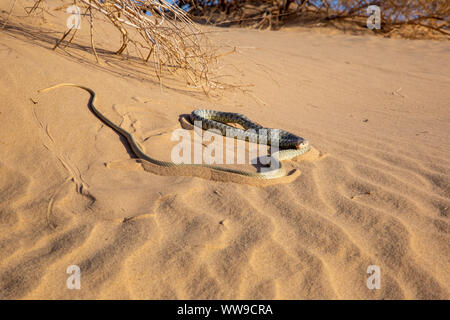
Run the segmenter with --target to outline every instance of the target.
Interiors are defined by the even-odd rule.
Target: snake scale
[[[126,139],[134,154],[139,158],[159,166],[166,167],[190,167],[197,166],[209,168],[214,170],[236,174],[261,179],[274,179],[286,176],[286,172],[279,161],[290,159],[305,153],[310,150],[309,141],[286,131],[278,129],[265,128],[247,118],[242,114],[201,109],[193,111],[190,116],[191,123],[199,127],[201,124],[202,130],[213,129],[219,130],[224,135],[232,136],[237,139],[258,143],[262,143],[273,146],[274,142],[278,144],[279,150],[271,154],[271,157],[279,164],[276,169],[264,172],[250,172],[207,164],[178,164],[171,162],[158,160],[147,155],[132,134],[115,124],[103,115],[95,106],[96,100],[96,93],[90,88],[80,85],[68,83],[61,83],[44,89],[38,90],[40,94],[61,87],[76,87],[87,91],[91,96],[89,103],[90,110],[104,123]],[[245,130],[233,127],[225,123],[239,123]],[[264,132],[265,136],[259,133]]]

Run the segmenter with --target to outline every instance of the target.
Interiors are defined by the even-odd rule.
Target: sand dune
[[[295,30],[273,32],[238,29],[213,29],[212,40],[237,51],[220,59],[227,74],[243,83],[252,84],[251,93],[228,89],[218,98],[210,98],[173,80],[167,80],[162,88],[153,74],[137,62],[104,54],[100,65],[80,47],[54,51],[50,49],[63,30],[65,13],[57,12],[44,23],[37,18],[11,19],[0,36],[0,298],[5,299],[337,299],[449,299],[450,116],[450,43],[434,41],[418,41]],[[135,134],[151,156],[168,159],[174,142],[170,140],[171,129],[179,127],[178,117],[200,107],[242,113],[266,126],[282,128],[308,139],[314,148],[311,154],[286,163],[287,168],[298,170],[295,178],[266,186],[254,186],[251,181],[233,181],[185,171],[172,177],[134,159],[124,140],[94,117],[87,107],[88,94],[73,87],[38,95],[37,90],[61,82],[80,83],[97,91],[99,108],[114,121]],[[77,264],[81,270],[81,290],[68,290],[66,267]],[[381,289],[369,290],[366,285],[369,265],[379,265],[381,272]],[[110,39],[98,39],[99,48],[113,49],[115,33]],[[80,30],[80,41],[89,41],[88,30]],[[2,4],[0,9],[9,10],[9,5]]]

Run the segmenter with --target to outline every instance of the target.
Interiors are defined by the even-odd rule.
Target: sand
[[[450,116],[450,42],[392,39],[366,35],[352,35],[325,29],[319,31],[294,28],[277,32],[216,28],[210,37],[225,48],[236,48],[236,52],[219,59],[223,71],[238,82],[251,85],[249,94],[240,90],[227,90],[218,98],[209,98],[179,81],[167,80],[162,87],[152,72],[138,62],[100,53],[101,65],[82,46],[50,50],[64,29],[66,13],[56,10],[44,23],[39,17],[19,18],[27,1],[20,1],[0,39],[0,299],[449,299]],[[123,139],[93,116],[87,107],[89,95],[78,88],[63,88],[39,95],[36,90],[62,82],[80,83],[97,91],[99,109],[136,136],[151,156],[167,160],[175,143],[169,139],[173,130],[180,127],[178,117],[200,107],[242,113],[261,124],[285,129],[308,139],[314,148],[311,154],[286,163],[286,167],[299,173],[292,179],[266,186],[253,185],[244,179],[234,182],[184,171],[174,176],[161,174],[136,160]],[[81,271],[81,290],[69,290],[66,285],[69,265],[78,265]],[[380,266],[381,289],[367,288],[368,266]],[[97,39],[98,48],[117,50],[116,33],[109,39]],[[89,43],[88,28],[81,29],[78,42]],[[1,3],[2,24],[11,4]],[[249,164],[238,168],[254,170]]]

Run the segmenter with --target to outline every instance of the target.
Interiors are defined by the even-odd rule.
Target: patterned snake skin
[[[291,159],[305,153],[310,150],[310,143],[305,139],[288,132],[280,129],[266,128],[252,121],[242,114],[216,111],[212,110],[201,109],[192,111],[190,116],[191,122],[195,125],[198,121],[203,130],[216,129],[220,131],[222,135],[250,142],[271,145],[275,150],[278,144],[279,151],[273,152],[271,156],[279,161]],[[233,127],[225,123],[236,123],[241,125],[245,130]]]

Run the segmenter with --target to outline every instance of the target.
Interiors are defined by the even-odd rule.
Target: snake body
[[[232,136],[238,139],[258,143],[262,142],[268,145],[278,144],[280,150],[273,153],[271,156],[279,165],[276,169],[265,172],[251,172],[205,164],[187,164],[183,163],[179,164],[172,162],[158,160],[147,155],[132,134],[117,125],[104,116],[96,107],[96,93],[90,88],[80,85],[68,83],[61,83],[38,91],[40,94],[61,87],[76,87],[87,91],[91,96],[89,103],[90,110],[104,123],[126,139],[131,149],[137,157],[159,166],[166,167],[206,167],[214,170],[236,174],[261,179],[274,179],[286,176],[286,172],[279,161],[290,159],[305,153],[311,148],[307,140],[292,134],[286,131],[277,129],[265,128],[247,118],[241,114],[202,109],[193,111],[190,116],[190,120],[196,125],[201,121],[201,126],[203,130],[212,129],[218,130],[224,135]],[[243,126],[245,130],[229,126],[225,123],[237,123]],[[260,135],[260,130],[265,130],[266,136]]]
[[[223,136],[233,137],[237,139],[255,143],[261,143],[274,147],[278,146],[280,150],[273,153],[271,156],[279,161],[291,159],[305,153],[311,149],[308,140],[281,129],[266,128],[256,123],[249,119],[244,115],[237,113],[215,111],[213,110],[200,109],[192,111],[190,118],[194,125],[199,122],[204,130],[213,129],[219,130]],[[241,125],[245,130],[229,126],[227,123],[236,123]]]

